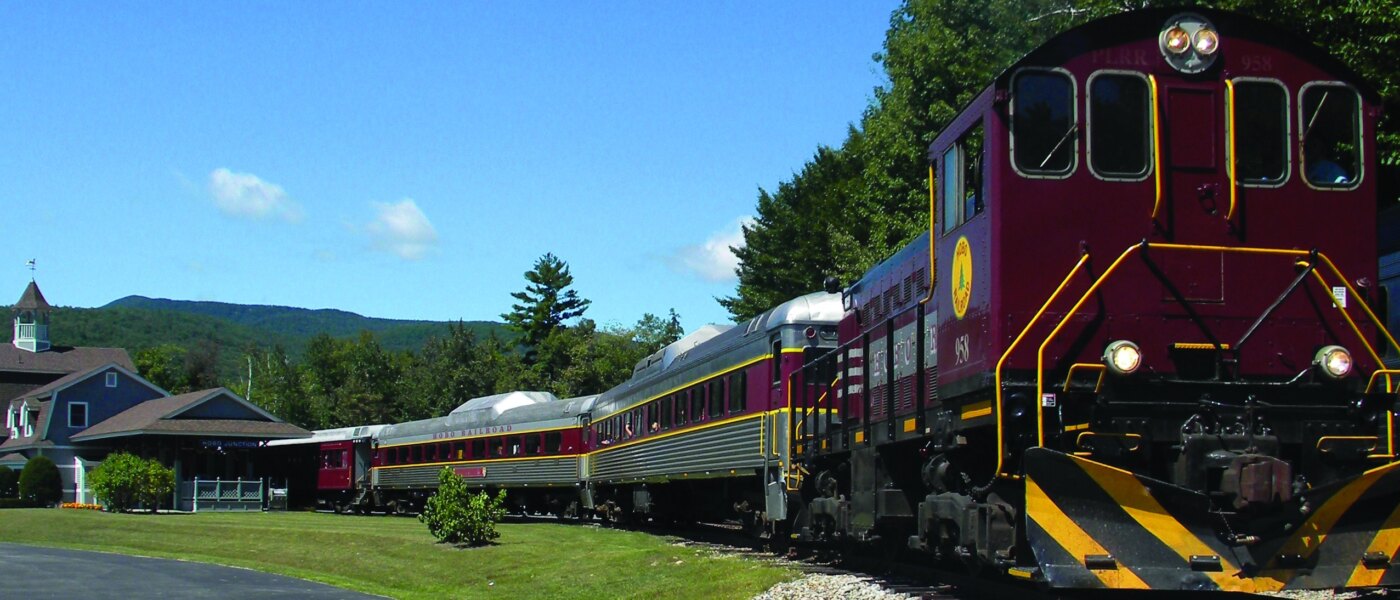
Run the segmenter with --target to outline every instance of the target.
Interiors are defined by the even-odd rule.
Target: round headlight
[[[1349,351],[1339,345],[1331,345],[1321,348],[1315,355],[1314,364],[1326,375],[1334,379],[1342,379],[1351,373],[1353,366],[1353,360]]]
[[[1185,29],[1178,25],[1175,25],[1165,31],[1163,43],[1164,48],[1171,54],[1179,55],[1184,53],[1191,48],[1191,36]]]
[[[1111,343],[1107,346],[1103,358],[1105,363],[1111,370],[1121,374],[1128,374],[1137,370],[1141,364],[1141,353],[1139,347],[1132,342],[1125,340],[1120,340]]]
[[[1218,50],[1219,44],[1219,37],[1217,33],[1211,29],[1207,29],[1203,28],[1196,33],[1194,42],[1194,46],[1197,53],[1203,56],[1209,56],[1213,54]]]

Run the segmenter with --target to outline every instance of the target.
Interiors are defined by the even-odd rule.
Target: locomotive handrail
[[[1067,286],[1076,273],[1086,264],[1091,255],[1085,252],[1056,289],[1008,347],[999,360],[995,370],[996,402],[997,456],[995,474],[999,476],[1003,475],[1003,465],[1005,454],[1004,429],[1002,421],[1003,394],[1002,371],[1004,364],[1009,356]]]
[[[1151,219],[1155,222],[1158,215],[1163,195],[1161,145],[1160,120],[1160,114],[1157,82],[1155,76],[1149,74],[1148,78],[1150,85],[1152,108],[1152,118],[1154,165],[1155,196]]]
[[[1145,240],[1126,249],[1093,283],[1044,340],[1038,351],[1036,380],[1037,434],[1037,446],[1044,446],[1044,406],[1040,399],[1044,392],[1044,354],[1049,345],[1090,297],[1114,274],[1123,261],[1131,255],[1149,248],[1172,250],[1305,257],[1317,256],[1342,283],[1372,321],[1384,334],[1391,343],[1399,347],[1394,338],[1331,260],[1323,252],[1306,250],[1177,244],[1166,243],[1151,244]],[[997,474],[1001,474],[1004,453],[1002,425],[1000,417],[1001,399],[1001,370],[1004,362],[1029,329],[1040,317],[1068,281],[1068,277],[1061,285],[1003,355],[998,363],[996,375],[998,409],[998,447]],[[1320,273],[1314,270],[1313,274],[1326,291],[1366,350],[1380,366],[1384,363],[1348,313],[1339,297],[1333,293]],[[1389,455],[1394,456],[1393,412],[1387,411]],[[1083,259],[1071,271],[1071,277],[1082,264]]]
[[[1388,393],[1396,390],[1392,390],[1392,385],[1390,381],[1390,376],[1395,375],[1400,375],[1400,369],[1379,369],[1373,373],[1369,381],[1366,389],[1366,393],[1371,393],[1379,376],[1384,375],[1387,377],[1386,392]]]
[[[1227,169],[1229,188],[1229,207],[1226,217],[1227,222],[1233,221],[1237,206],[1237,173],[1235,116],[1235,94],[1234,81],[1226,78],[1227,102]]]
[[[1099,372],[1094,391],[1096,393],[1100,391],[1107,368],[1106,364],[1098,363],[1074,363],[1070,368],[1067,375],[1062,389],[1067,392],[1070,390],[1071,382],[1074,375],[1077,370],[1095,370]]]

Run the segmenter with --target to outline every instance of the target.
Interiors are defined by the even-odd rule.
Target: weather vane
[[[31,281],[34,281],[34,274],[36,267],[36,259],[32,258],[27,261],[27,266],[31,272]]]

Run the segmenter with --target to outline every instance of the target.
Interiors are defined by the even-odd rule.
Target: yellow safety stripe
[[[1026,479],[1027,513],[1046,533],[1068,553],[1081,562],[1087,555],[1109,555],[1110,553],[1062,511],[1032,479]],[[1150,589],[1147,583],[1126,567],[1122,567],[1112,570],[1088,570],[1107,587],[1113,589]]]
[[[1400,505],[1391,513],[1380,530],[1367,548],[1366,553],[1377,552],[1382,552],[1393,560],[1395,554],[1400,547]],[[1387,571],[1386,567],[1370,569],[1365,566],[1364,562],[1359,561],[1347,583],[1346,587],[1369,587],[1379,585],[1381,579]]]
[[[1282,582],[1266,579],[1243,579],[1235,577],[1240,568],[1226,556],[1220,556],[1218,552],[1192,533],[1165,509],[1130,472],[1099,464],[1081,465],[1086,473],[1131,517],[1144,529],[1180,556],[1188,565],[1192,555],[1219,555],[1224,569],[1220,572],[1204,572],[1224,591],[1252,592],[1274,591],[1282,588]]]

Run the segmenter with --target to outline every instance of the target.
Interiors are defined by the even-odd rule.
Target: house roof
[[[14,307],[17,310],[50,310],[51,308],[35,282],[31,280],[19,300]]]
[[[295,438],[311,436],[311,432],[280,420],[224,388],[214,388],[184,394],[153,399],[134,406],[71,437],[76,442],[148,434],[216,435],[238,437]],[[230,398],[242,405],[250,415],[249,419],[180,418],[182,414],[206,402],[221,397]]]
[[[11,403],[33,398],[45,398],[73,384],[114,368],[126,375],[131,379],[147,386],[158,393],[163,395],[169,393],[154,384],[149,382],[135,373],[115,363],[107,363],[76,372],[71,373],[42,386],[28,391],[13,399]]]
[[[32,352],[14,347],[12,344],[0,344],[0,371],[63,374],[81,371],[109,363],[115,363],[131,371],[135,371],[135,366],[127,350],[120,348],[72,347],[55,346],[43,352]]]

